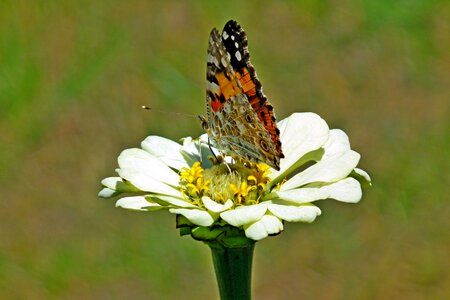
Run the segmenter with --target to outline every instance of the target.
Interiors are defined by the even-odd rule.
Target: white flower
[[[102,181],[103,187],[98,196],[107,198],[123,194],[128,194],[117,201],[116,206],[132,210],[149,211],[164,209],[178,215],[177,223],[180,228],[188,228],[187,233],[201,238],[215,238],[226,230],[244,231],[247,238],[257,240],[280,233],[283,229],[283,221],[294,222],[313,222],[322,211],[310,202],[329,198],[348,203],[356,203],[362,198],[361,181],[370,184],[370,175],[356,167],[361,156],[351,149],[347,135],[339,129],[329,129],[325,121],[314,113],[296,113],[278,123],[285,158],[281,160],[279,172],[264,165],[238,161],[231,163],[224,163],[220,158],[212,159],[205,135],[196,140],[185,138],[182,145],[159,136],[149,136],[141,144],[142,149],[126,149],[119,155],[117,172],[119,176],[106,178]]]

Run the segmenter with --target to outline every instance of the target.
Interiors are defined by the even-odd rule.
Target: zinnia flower
[[[281,160],[279,172],[263,164],[256,164],[220,156],[218,149],[213,149],[214,155],[207,144],[207,135],[202,135],[199,139],[184,138],[182,144],[157,136],[149,136],[141,144],[141,148],[126,149],[118,157],[118,177],[109,177],[102,180],[103,187],[98,196],[106,198],[122,195],[116,203],[117,207],[141,211],[153,211],[165,209],[177,215],[177,225],[180,229],[181,234],[191,234],[195,239],[204,240],[244,236],[253,240],[260,240],[270,235],[275,235],[283,231],[283,221],[294,222],[313,222],[322,211],[311,202],[328,198],[349,203],[357,203],[362,197],[361,183],[370,184],[370,177],[366,172],[356,167],[361,156],[351,149],[348,137],[341,129],[329,129],[325,121],[314,113],[296,113],[278,123],[285,158]]]

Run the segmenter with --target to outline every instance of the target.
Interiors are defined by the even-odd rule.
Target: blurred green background
[[[165,111],[196,115],[204,112],[206,52],[208,36],[212,26],[221,29],[230,18],[238,20],[247,32],[252,59],[279,120],[296,111],[313,111],[322,116],[332,128],[341,128],[348,133],[354,149],[362,154],[360,166],[372,175],[373,187],[365,190],[363,200],[355,206],[329,200],[318,203],[323,212],[314,224],[286,224],[284,234],[258,242],[255,253],[253,280],[254,299],[443,299],[450,295],[450,213],[449,209],[450,85],[449,1],[266,1],[70,1],[4,1],[0,1],[0,185],[2,192],[0,203],[0,299],[217,299],[218,295],[209,249],[187,237],[180,238],[170,213],[136,213],[114,208],[114,201],[97,199],[101,178],[113,175],[120,150],[136,146],[149,134],[178,139],[187,135],[197,136],[203,132],[196,118],[141,110],[143,104]]]

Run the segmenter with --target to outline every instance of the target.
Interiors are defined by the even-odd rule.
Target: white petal
[[[190,137],[183,138],[182,154],[186,159],[190,165],[198,161],[201,161],[204,168],[208,168],[212,166],[212,163],[208,160],[208,156],[212,155],[211,151],[208,145],[208,138],[207,134],[202,134],[198,139],[193,139]],[[217,150],[215,153],[219,153]]]
[[[116,203],[116,207],[119,207],[127,209],[143,211],[146,211],[152,208],[160,208],[160,205],[147,201],[144,196],[135,196],[131,197],[126,197],[119,199]]]
[[[169,195],[175,197],[182,198],[180,191],[158,180],[149,177],[147,173],[142,172],[138,170],[128,169],[119,169],[118,172],[120,176],[129,181],[140,190],[154,193],[158,194]]]
[[[350,142],[348,137],[346,133],[343,131],[339,129],[331,129],[329,133],[329,137],[327,141],[322,148],[326,149],[324,154],[323,159],[325,159],[329,157],[341,154],[350,150]]]
[[[291,189],[313,182],[334,182],[346,177],[356,166],[359,162],[360,156],[357,152],[350,150],[350,151],[320,160],[320,161],[294,176],[281,186],[281,191],[285,191]]]
[[[104,178],[101,182],[101,184],[110,189],[115,190],[119,192],[134,192],[139,191],[139,190],[128,182],[123,180],[121,177],[106,177],[108,178]]]
[[[197,225],[204,226],[209,226],[213,224],[214,220],[212,216],[207,212],[203,210],[195,209],[169,209],[170,212],[176,214],[180,214],[187,218],[188,220]]]
[[[199,161],[200,153],[199,139],[194,139],[191,137],[186,137],[182,139],[183,146],[182,144],[182,153],[185,157],[187,159],[191,162]]]
[[[111,189],[115,189],[117,185],[119,182],[123,182],[122,178],[118,177],[106,177],[108,178],[104,178],[101,182],[102,185]]]
[[[280,131],[280,136],[286,129],[286,127],[288,123],[290,117],[292,117],[292,115],[290,116],[285,118],[277,122],[277,126]]]
[[[104,188],[98,193],[98,197],[105,198],[110,198],[115,196],[121,193],[109,188]]]
[[[268,209],[276,216],[281,219],[285,220],[289,222],[305,222],[310,223],[314,221],[316,217],[322,213],[318,207],[311,205],[307,205],[295,206],[289,205],[269,204]]]
[[[210,198],[205,196],[206,197],[202,197],[202,201],[206,208],[210,211],[215,213],[219,213],[229,209],[233,206],[233,201],[229,199],[223,204],[218,203],[214,201]]]
[[[220,214],[221,218],[231,225],[237,227],[250,223],[254,222],[260,219],[265,213],[267,209],[266,204],[260,203],[260,204],[248,206],[242,206],[232,210],[225,211]]]
[[[265,215],[258,221],[250,225],[245,227],[245,235],[249,238],[257,241],[265,238],[269,235],[276,234],[283,230],[283,225],[281,221],[277,217],[270,215]]]
[[[203,134],[198,138],[200,142],[207,145],[209,140],[208,134],[206,133]]]
[[[127,149],[121,153],[118,159],[120,169],[118,169],[119,176],[131,182],[134,186],[143,191],[161,194],[165,194],[181,198],[181,194],[177,189],[170,186],[168,184],[175,186],[177,186],[179,182],[179,175],[162,162],[145,151],[140,149]]]
[[[350,177],[337,182],[329,187],[329,198],[348,203],[356,203],[360,201],[362,197],[362,193],[361,184],[355,179]]]
[[[157,195],[145,195],[146,199],[159,204],[162,206],[178,207],[187,208],[194,208],[198,206],[196,206],[189,202],[184,200],[184,198],[178,198],[164,195],[160,195],[156,194]]]
[[[327,141],[329,129],[325,121],[319,116],[313,113],[295,113],[278,124],[280,127],[280,139],[282,143],[282,148],[285,158],[280,161],[280,171],[273,170],[270,176],[273,179],[283,174],[286,170],[292,166],[303,156],[307,153],[320,148]]]
[[[355,167],[354,172],[366,180],[366,181],[369,185],[373,185],[371,183],[371,178],[368,173],[361,169],[357,168],[356,169]]]
[[[165,164],[160,160],[151,154],[141,149],[133,148],[135,149],[126,149],[119,155],[118,160],[119,165],[120,169],[129,169],[137,171],[144,174],[149,177],[165,183],[170,185],[177,186],[179,183],[179,175],[171,169]]]
[[[159,159],[167,165],[177,170],[179,170],[184,167],[189,167],[189,166],[182,154],[180,153],[182,147],[181,145],[171,140],[162,137],[156,136],[148,136],[141,144],[142,149],[143,149],[151,154],[155,157]]]
[[[306,203],[329,198],[344,202],[353,203],[358,203],[362,196],[361,184],[356,179],[349,177],[328,185],[316,188],[314,187],[308,187],[288,190],[286,191],[277,191],[272,193],[276,195],[281,199],[298,203]]]

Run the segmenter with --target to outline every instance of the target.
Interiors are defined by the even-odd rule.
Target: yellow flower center
[[[199,162],[194,163],[191,168],[183,168],[180,172],[180,181],[181,191],[185,198],[195,205],[202,206],[201,197],[206,196],[218,203],[225,203],[229,198],[237,205],[250,205],[259,203],[260,199],[267,191],[266,186],[270,180],[268,176],[270,171],[268,165],[251,163],[238,160],[233,164],[226,164],[221,157],[209,159],[214,163],[212,167],[204,170]]]

